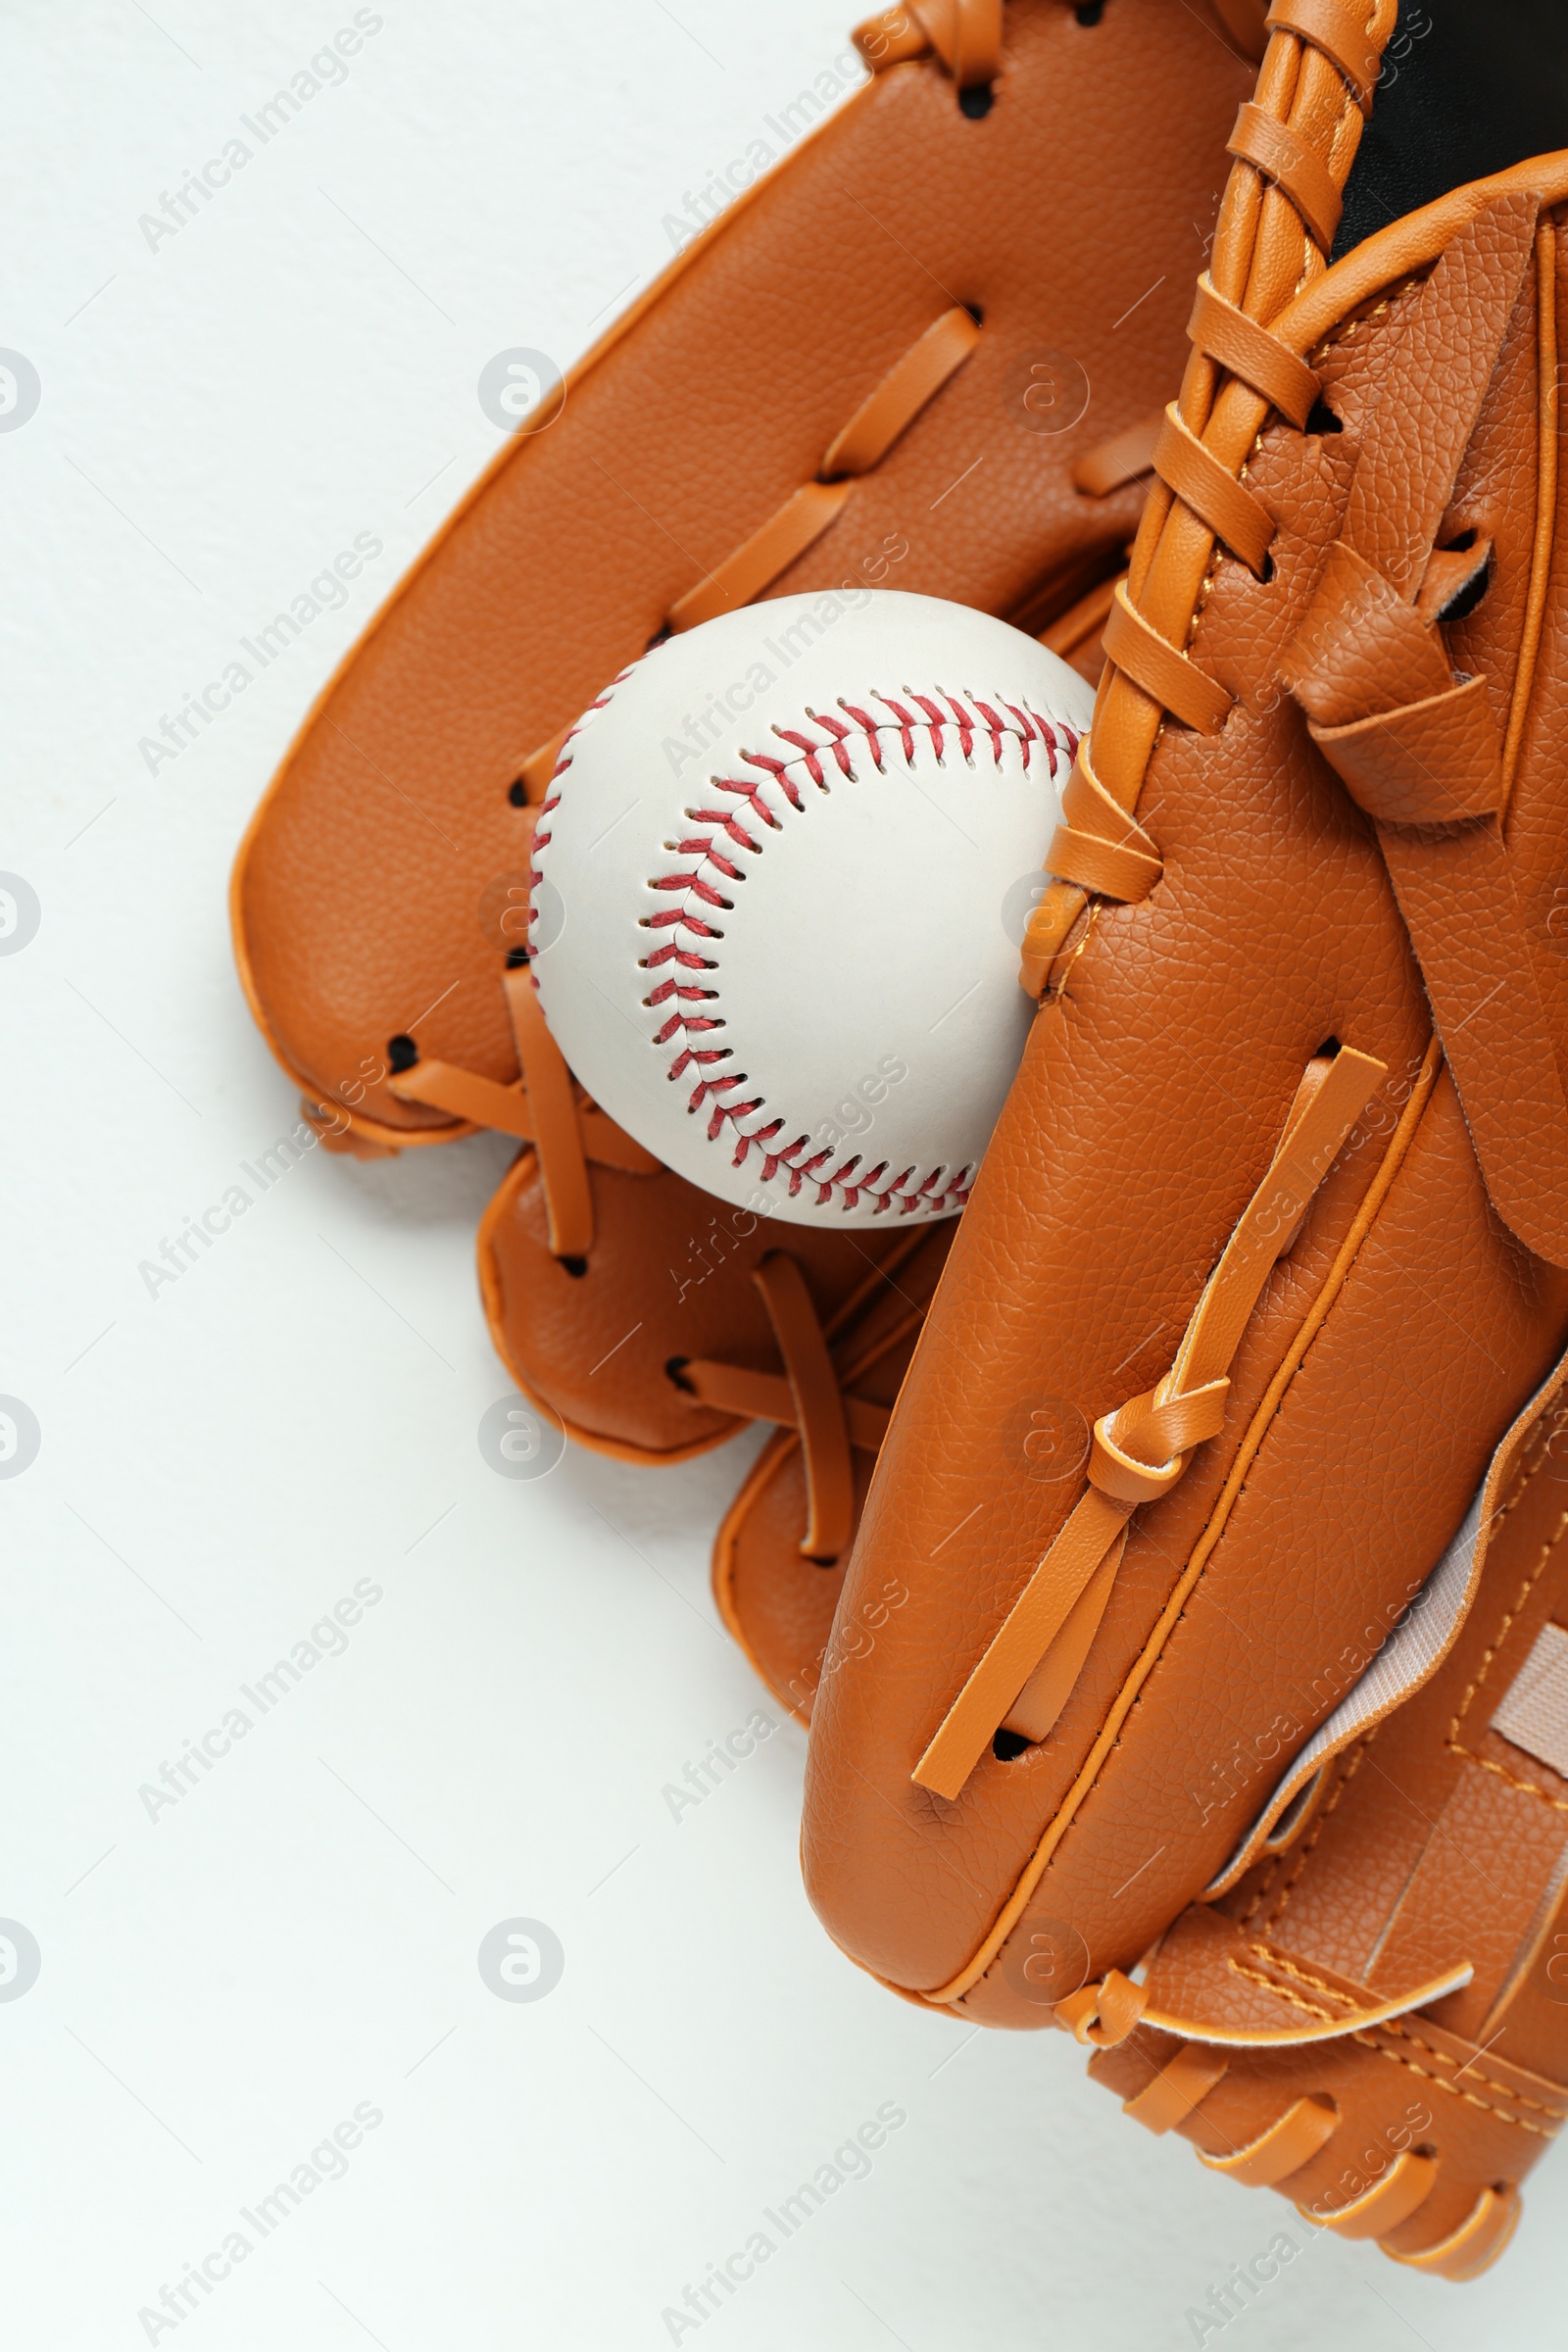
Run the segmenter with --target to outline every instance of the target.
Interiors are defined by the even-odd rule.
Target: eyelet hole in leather
[[[585,1277],[589,1269],[587,1257],[579,1255],[566,1255],[560,1257],[557,1261],[567,1275],[575,1279]]]
[[[1075,21],[1080,26],[1091,27],[1098,25],[1102,20],[1104,8],[1104,0],[1084,0],[1084,4],[1077,6],[1074,11]]]
[[[508,800],[512,807],[518,808],[527,808],[527,790],[523,779],[519,777],[512,782],[508,789]]]
[[[958,94],[959,110],[966,119],[975,121],[984,119],[990,112],[994,101],[994,90],[992,84],[980,84],[961,89]]]
[[[418,1050],[414,1040],[406,1034],[398,1034],[389,1039],[387,1050],[387,1060],[392,1073],[399,1074],[413,1068],[418,1061]]]
[[[1450,602],[1442,608],[1437,617],[1444,623],[1458,622],[1474,612],[1489,592],[1494,572],[1494,560],[1489,556],[1471,579],[1464,584]],[[1474,532],[1464,535],[1454,546],[1461,550],[1468,541],[1474,543]]]
[[[1343,421],[1329,406],[1324,398],[1320,397],[1314,402],[1302,430],[1307,434],[1319,436],[1344,432]]]
[[[997,1760],[1005,1763],[1013,1761],[1033,1744],[1025,1736],[1000,1727],[992,1738],[992,1753]]]

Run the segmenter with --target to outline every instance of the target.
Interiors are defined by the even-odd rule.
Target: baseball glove
[[[732,1435],[749,1408],[701,1394],[665,1369],[675,1357],[778,1375],[780,1311],[794,1333],[833,1322],[889,1250],[791,1233],[791,1299],[756,1280],[778,1236],[714,1219],[713,1202],[662,1169],[581,1097],[545,1028],[523,967],[532,825],[565,729],[608,679],[660,634],[761,595],[885,583],[982,605],[1070,647],[1095,637],[1146,493],[1154,402],[1179,366],[1182,283],[1213,211],[1213,158],[1253,69],[1222,30],[1258,24],[1250,0],[1230,0],[1213,24],[1179,0],[1089,11],[1041,0],[958,0],[878,19],[860,32],[871,80],[695,240],[507,446],[324,692],[260,808],[235,868],[232,914],[240,968],[256,1018],[334,1147],[369,1154],[497,1127],[525,1146],[483,1223],[480,1280],[499,1348],[518,1384],[583,1441],[641,1459],[675,1460]]]
[[[1568,1121],[1556,1051],[1568,1028],[1568,972],[1552,948],[1568,813],[1559,779],[1561,582],[1555,581],[1557,252],[1568,157],[1549,158],[1450,195],[1322,268],[1389,7],[1281,1],[1193,319],[1195,352],[1155,458],[1160,479],[1105,633],[1108,663],[1024,961],[1045,1002],[893,1416],[839,1607],[904,1587],[869,1651],[824,1678],[813,1709],[803,1852],[811,1899],[843,1946],[897,1988],[995,2023],[1041,2023],[1009,1973],[1042,1919],[1082,1938],[1092,1982],[1127,1968],[1222,1869],[1250,1818],[1243,1759],[1299,1752],[1454,1539],[1501,1438],[1541,1393],[1568,1334]]]
[[[1102,2023],[1090,2073],[1122,2095],[1127,2113],[1152,2130],[1181,2132],[1212,2170],[1288,2196],[1310,2225],[1378,2243],[1398,2261],[1455,2280],[1475,2277],[1501,2253],[1518,2219],[1519,2182],[1568,2119],[1568,1941],[1563,1913],[1568,1836],[1568,1422],[1558,1401],[1485,1499],[1485,1567],[1456,1556],[1423,1614],[1414,1612],[1261,1810],[1213,1903],[1186,1911],[1159,1943],[1135,1993],[1142,2020],[1117,2041]],[[1441,1646],[1471,1584],[1477,1594],[1445,1661],[1418,1694],[1394,1711],[1418,1653]],[[1081,1956],[1042,1937],[1036,1984],[1046,2000]]]

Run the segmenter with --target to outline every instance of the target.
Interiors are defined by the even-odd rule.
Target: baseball
[[[728,613],[655,647],[608,689],[567,739],[538,822],[530,916],[531,966],[548,1025],[591,1098],[646,1149],[710,1195],[789,1222],[840,1226],[951,1215],[962,1207],[1024,1046],[1034,1007],[1017,984],[1018,941],[1094,693],[1064,662],[1002,620],[945,601],[901,592],[850,589],[787,597]]]

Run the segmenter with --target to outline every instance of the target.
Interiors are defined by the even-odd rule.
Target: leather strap
[[[782,1250],[768,1253],[753,1275],[771,1321],[794,1403],[793,1424],[800,1432],[808,1494],[808,1525],[799,1550],[814,1560],[835,1561],[848,1545],[854,1529],[855,1497],[851,1446],[844,1402],[823,1333],[798,1261]]]
[[[932,46],[929,36],[910,11],[897,5],[854,26],[851,37],[854,45],[870,72],[874,74],[929,54]]]
[[[710,1359],[687,1359],[680,1364],[680,1382],[699,1401],[738,1418],[765,1421],[782,1427],[799,1428],[795,1394],[786,1375],[759,1372]],[[874,1455],[879,1451],[891,1421],[891,1408],[851,1396],[844,1396],[845,1417],[851,1447]]]
[[[1002,1725],[1033,1741],[1047,1736],[1076,1680],[1111,1588],[1132,1510],[1166,1494],[1185,1472],[1189,1448],[1218,1434],[1223,1424],[1229,1367],[1270,1270],[1298,1233],[1313,1195],[1387,1069],[1383,1063],[1348,1048],[1308,1063],[1269,1169],[1249,1203],[1193,1312],[1170,1372],[1154,1388],[1096,1422],[1086,1490],[974,1668],[910,1776],[914,1783],[953,1802]]]
[[[587,1258],[594,1239],[593,1200],[570,1071],[548,1027],[530,972],[525,965],[505,972],[503,984],[535,1132],[534,1141],[547,1210],[549,1249],[557,1258],[578,1260]]]
[[[1198,280],[1193,311],[1187,332],[1196,348],[1258,393],[1298,429],[1303,428],[1321,390],[1320,377],[1291,349],[1256,320],[1216,293],[1207,270]]]
[[[1070,2032],[1079,2042],[1101,2048],[1115,2047],[1134,2031],[1142,2015],[1146,1999],[1142,1987],[1118,1970],[1110,1970],[1102,1982],[1088,1984],[1054,2007],[1057,2023]]]
[[[1162,2134],[1184,2122],[1225,2076],[1230,2063],[1227,2056],[1213,2048],[1191,2042],[1180,2045],[1172,2058],[1136,2096],[1122,2102],[1123,2113],[1156,2134]]]
[[[1153,456],[1154,469],[1160,478],[1255,575],[1261,577],[1276,525],[1259,499],[1211,455],[1184,423],[1174,403],[1167,407]]]
[[[812,481],[799,488],[776,513],[712,570],[706,579],[670,607],[670,628],[678,633],[754,601],[829,528],[852,490],[849,482],[830,484]]]
[[[1278,1942],[1250,1911],[1239,1919],[1196,1902],[1163,1935],[1146,1972],[1145,2024],[1163,2033],[1233,2050],[1281,2051],[1373,2034],[1444,1999],[1471,1982],[1475,1971],[1463,1953],[1436,1966],[1430,1936],[1422,1937],[1390,1962],[1387,1945],[1380,1952],[1377,1986],[1341,1973],[1313,1950],[1313,1932],[1294,1913],[1293,1943]],[[1458,1941],[1451,1915],[1440,1902],[1437,1915],[1444,1947]],[[1398,1889],[1378,1891],[1396,1910]],[[1440,1840],[1452,1855],[1452,1827]]]
[[[1382,2249],[1403,2265],[1458,2283],[1478,2276],[1496,2260],[1516,2229],[1520,2211],[1520,2192],[1515,2184],[1483,2189],[1464,2220],[1443,2238],[1415,2253],[1405,2253],[1387,2246]]]
[[[1355,98],[1363,117],[1369,116],[1382,63],[1381,47],[1368,39],[1366,0],[1272,0],[1265,22],[1269,30],[1288,31],[1321,51],[1337,68]]]
[[[1200,2161],[1207,2169],[1224,2174],[1246,2185],[1274,2186],[1299,2170],[1323,2147],[1338,2126],[1338,2110],[1325,2101],[1307,2097],[1297,2100],[1256,2139],[1238,2150],[1219,2156],[1199,2151]]]
[[[938,318],[883,377],[828,447],[818,472],[822,482],[862,475],[877,466],[913,419],[972,353],[981,339],[981,328],[962,307],[955,307]]]
[[[1126,904],[1138,903],[1149,894],[1164,870],[1154,844],[1141,826],[1115,804],[1095,775],[1086,741],[1081,743],[1062,797],[1063,821],[1055,830],[1045,861],[1048,873]]]
[[[1315,149],[1288,124],[1248,100],[1239,109],[1236,126],[1227,145],[1230,154],[1257,170],[1286,195],[1295,207],[1314,243],[1326,252],[1331,247],[1344,206],[1341,192]]]
[[[1074,487],[1088,495],[1102,499],[1152,469],[1162,418],[1158,412],[1139,418],[1085,453],[1072,467]]]
[[[1083,889],[1124,904],[1134,904],[1146,897],[1164,871],[1159,858],[1058,824],[1053,836],[1045,863],[1049,873]]]
[[[521,1081],[508,1086],[435,1058],[388,1080],[389,1090],[400,1099],[435,1107],[475,1128],[507,1134],[523,1144],[536,1144],[537,1127],[529,1098]],[[577,1115],[587,1160],[632,1174],[651,1175],[661,1172],[662,1164],[595,1106],[579,1102]]]
[[[1499,820],[1507,783],[1482,681],[1454,677],[1446,651],[1419,600],[1437,534],[1536,251],[1537,199],[1522,193],[1502,198],[1454,236],[1430,274],[1366,424],[1341,543],[1329,553],[1311,610],[1282,666],[1319,746],[1377,824],[1379,842],[1430,1000],[1492,1202],[1512,1233],[1549,1263],[1568,1267],[1568,1103]],[[1431,368],[1445,366],[1445,400],[1429,400]],[[1414,410],[1424,417],[1420,435],[1406,436],[1400,421]],[[1544,404],[1555,402],[1555,385],[1541,387]],[[1465,318],[1465,335],[1453,336],[1453,317]]]
[[[908,0],[908,13],[921,24],[940,60],[960,89],[987,84],[994,79],[1000,68],[1003,37],[1003,0]]]
[[[1118,582],[1102,637],[1107,659],[1175,716],[1204,735],[1219,733],[1233,706],[1233,697],[1162,637],[1131,603],[1125,586]]]
[[[1380,844],[1432,1004],[1439,1033],[1494,1208],[1518,1239],[1550,1264],[1568,1268],[1568,1106],[1539,988],[1525,917],[1515,892],[1506,849],[1494,822],[1447,832],[1379,826]]]
[[[1359,806],[1383,825],[1434,827],[1464,823],[1497,815],[1503,803],[1503,775],[1499,743],[1484,677],[1475,676],[1400,708],[1334,728],[1308,721],[1310,735]]]
[[[1237,163],[1224,192],[1209,269],[1212,292],[1300,354],[1312,349],[1343,316],[1341,290],[1313,305],[1326,263],[1291,205],[1260,181],[1252,166]],[[1287,30],[1272,32],[1256,86],[1257,102],[1311,143],[1337,190],[1344,187],[1363,125],[1337,68]],[[1213,539],[1185,506],[1161,488],[1150,497],[1135,552],[1129,592],[1152,628],[1169,644],[1186,643],[1200,606]],[[1200,350],[1186,371],[1179,401],[1183,419],[1220,462],[1239,473],[1267,416],[1267,404],[1289,390],[1255,339],[1250,337],[1240,376]],[[1135,809],[1165,710],[1157,698],[1111,660],[1100,681],[1094,731],[1096,766],[1120,807]],[[1087,906],[1087,894],[1065,883],[1048,892],[1030,920],[1022,978],[1036,994]],[[1396,0],[1368,0],[1362,48],[1379,57],[1397,23]],[[1204,310],[1203,341],[1223,333],[1219,312]],[[1416,219],[1449,220],[1440,206]],[[1394,274],[1381,265],[1375,292]],[[1256,390],[1250,378],[1260,374],[1267,389]],[[1290,409],[1299,411],[1299,380]]]
[[[1312,2219],[1348,2240],[1377,2239],[1398,2227],[1416,2211],[1437,2183],[1438,2166],[1436,2160],[1406,2148],[1369,2187],[1340,2207],[1327,2210],[1315,2205],[1311,2210]]]
[[[1049,883],[1028,917],[1020,956],[1019,984],[1026,994],[1038,1000],[1045,992],[1056,962],[1077,920],[1087,906],[1088,886],[1063,880]]]

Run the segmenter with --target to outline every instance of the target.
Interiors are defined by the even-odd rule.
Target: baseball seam
[[[771,733],[791,749],[782,756],[745,749],[735,762],[761,771],[756,778],[712,775],[710,787],[733,805],[688,808],[687,820],[715,829],[665,845],[676,856],[696,861],[648,878],[651,891],[680,895],[680,905],[642,919],[646,928],[667,936],[640,962],[652,974],[673,964],[671,976],[656,981],[644,1005],[671,1010],[649,1042],[658,1051],[679,1043],[666,1074],[671,1084],[692,1073],[689,1112],[708,1111],[707,1138],[715,1145],[728,1132],[735,1142],[731,1165],[741,1167],[756,1148],[763,1185],[785,1171],[791,1200],[814,1184],[818,1208],[838,1202],[847,1212],[868,1199],[874,1214],[962,1208],[968,1198],[974,1162],[951,1172],[943,1162],[921,1174],[915,1163],[893,1172],[885,1159],[865,1170],[858,1152],[830,1170],[834,1147],[812,1151],[808,1133],[782,1142],[786,1119],[768,1115],[767,1100],[744,1071],[724,1071],[734,1049],[710,1041],[727,1025],[721,1015],[697,1007],[717,1004],[721,992],[693,975],[716,973],[723,930],[713,918],[734,906],[724,890],[748,877],[720,844],[758,857],[782,823],[764,798],[769,782],[797,813],[805,813],[811,795],[831,792],[828,768],[854,783],[851,748],[867,752],[879,774],[884,771],[884,739],[896,739],[912,766],[916,735],[924,735],[938,765],[945,765],[944,743],[954,737],[965,765],[973,767],[975,744],[989,742],[997,769],[1008,740],[1018,743],[1026,774],[1039,743],[1054,780],[1077,753],[1079,730],[999,697],[1000,710],[970,691],[963,698],[937,686],[929,696],[905,687],[903,702],[876,689],[865,698],[893,714],[885,719],[840,698],[836,716],[806,708],[799,726],[772,725]],[[576,735],[639,664],[633,664],[613,681],[564,742],[535,837],[536,852],[549,846],[548,818],[558,805]]]

